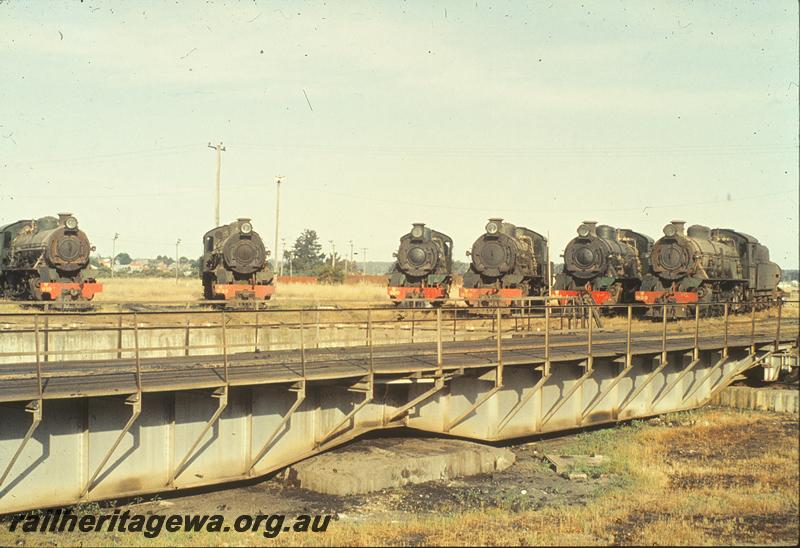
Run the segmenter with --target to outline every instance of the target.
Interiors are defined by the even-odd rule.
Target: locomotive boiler
[[[387,289],[390,299],[396,304],[412,302],[439,306],[448,298],[452,280],[452,239],[443,233],[430,229],[422,223],[414,223],[410,232],[401,237],[398,250],[395,254],[396,261],[390,276]]]
[[[684,232],[684,221],[673,221],[664,227],[664,236],[655,243],[651,256],[650,275],[645,278],[641,290],[636,293],[636,300],[649,304],[662,302],[689,305],[685,307],[678,307],[676,313],[686,315],[694,304],[721,303],[716,307],[700,307],[703,314],[718,313],[724,303],[729,303],[731,311],[743,309],[745,304],[760,307],[767,306],[778,294],[777,286],[781,277],[781,268],[769,260],[769,250],[754,237],[731,229],[713,229],[700,225],[692,225]]]
[[[214,228],[206,233],[203,238],[203,253],[200,263],[200,275],[202,279],[205,299],[212,300],[222,299],[227,300],[268,300],[274,293],[273,275],[266,260],[269,255],[259,234],[254,231],[249,218],[239,218],[236,222]]]
[[[62,213],[55,217],[49,216],[31,220],[21,220],[0,228],[0,292],[4,297],[17,300],[60,301],[74,301],[91,300],[103,287],[92,278],[84,278],[85,271],[89,264],[89,256],[94,249],[85,233],[78,228],[78,219],[69,213]]]
[[[578,236],[569,242],[564,252],[564,270],[556,277],[553,288],[553,297],[576,297],[588,294],[596,305],[609,305],[635,302],[635,293],[641,286],[643,277],[649,270],[649,259],[653,244],[652,238],[629,229],[616,229],[607,225],[599,225],[593,221],[586,221],[577,228]]]
[[[525,227],[518,227],[499,218],[491,218],[485,227],[485,231],[474,243],[471,250],[467,254],[472,258],[469,270],[465,273],[460,295],[471,306],[490,302],[494,299],[507,306],[512,304],[515,299],[543,295],[547,286],[547,238]]]

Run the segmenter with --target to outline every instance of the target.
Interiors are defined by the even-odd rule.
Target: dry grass
[[[121,302],[134,301],[145,302],[149,301],[156,302],[178,301],[183,302],[201,300],[203,296],[201,281],[195,278],[183,278],[178,280],[163,278],[117,278],[98,280],[104,284],[104,290],[94,298],[98,302]],[[359,283],[350,285],[283,284],[278,286],[274,299],[276,302],[287,301],[331,301],[388,302],[385,286],[367,283]]]
[[[743,543],[765,543],[794,544],[798,538],[798,429],[796,416],[728,410],[708,409],[665,417],[673,426],[654,426],[640,422],[621,427],[603,429],[581,434],[564,452],[601,452],[611,457],[610,471],[618,481],[589,504],[519,512],[492,510],[444,515],[420,515],[397,521],[372,519],[361,522],[333,522],[327,533],[305,534],[286,533],[270,541],[258,533],[196,534],[165,534],[151,541],[138,535],[13,535],[0,529],[0,543],[11,544],[21,539],[26,543],[170,545],[179,544],[360,546],[365,545],[591,545],[614,544],[691,545]]]
[[[108,278],[99,280],[103,285],[103,291],[94,298],[95,302],[152,301],[158,302],[173,301],[191,301],[203,299],[202,285],[199,278],[182,278],[178,280],[167,278]]]

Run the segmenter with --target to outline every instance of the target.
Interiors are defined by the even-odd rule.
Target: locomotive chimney
[[[498,225],[502,223],[503,222],[503,218],[490,218],[488,221],[497,223]]]
[[[674,220],[670,222],[675,228],[676,229],[676,233],[679,234],[683,235],[684,231],[685,221],[679,220]]]
[[[587,220],[588,221],[583,221],[583,224],[587,226],[589,230],[589,235],[593,236],[597,236],[597,232],[596,229],[597,225],[597,221]]]

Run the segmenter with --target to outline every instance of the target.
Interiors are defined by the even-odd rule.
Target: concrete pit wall
[[[39,347],[42,361],[93,360],[116,358],[122,347],[121,358],[134,358],[137,336],[141,357],[169,357],[187,355],[183,347],[187,346],[186,327],[177,326],[168,328],[141,328],[136,335],[132,329],[126,329],[121,332],[114,328],[86,331],[71,331],[55,330],[39,333]],[[301,328],[293,326],[234,326],[226,329],[225,338],[229,352],[292,350],[300,348]],[[325,324],[320,326],[310,325],[303,329],[303,342],[306,348],[321,348],[343,346],[367,346],[367,325]],[[36,361],[36,337],[34,332],[20,332],[0,329],[0,364],[31,362]],[[372,330],[374,346],[413,342],[432,342],[436,340],[436,329],[430,325],[417,326],[412,330],[411,325],[396,325],[389,326],[375,325]],[[218,355],[222,353],[223,334],[220,326],[192,326],[188,334],[189,355]],[[457,335],[459,341],[486,338],[494,336],[490,329],[472,329]],[[444,333],[444,341],[451,340],[452,333]],[[43,353],[46,347],[48,354],[46,360]]]

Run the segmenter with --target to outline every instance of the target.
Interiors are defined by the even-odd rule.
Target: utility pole
[[[328,240],[331,245],[332,252],[331,253],[331,267],[335,269],[336,262],[335,249],[335,242],[332,240]]]
[[[176,242],[176,267],[175,271],[176,277],[176,284],[178,283],[179,271],[180,258],[179,251],[179,246],[181,242],[181,241],[180,237]]]
[[[112,241],[112,246],[111,269],[111,276],[112,280],[114,277],[114,273],[115,269],[114,270],[115,260],[116,256],[115,249],[116,242],[119,236],[119,233],[115,233],[115,234]]]
[[[345,262],[345,277],[347,276],[349,267],[353,262],[354,257],[352,256],[354,255],[353,250],[353,241],[349,240],[350,251],[348,259]]]
[[[294,252],[289,252],[288,256],[289,256],[290,276],[291,277],[293,277],[293,264]]]
[[[367,274],[366,270],[367,264],[366,266],[367,256],[367,248],[361,248],[362,254],[362,259],[364,266],[364,274]]]
[[[286,242],[284,238],[281,238],[281,243],[282,249],[285,249],[286,247]],[[283,260],[281,263],[280,272],[280,276],[283,276]]]
[[[276,275],[279,275],[279,265],[281,264],[278,243],[279,245],[279,219],[280,197],[280,185],[285,177],[278,174],[275,179],[277,189],[276,200],[275,230],[275,240],[274,251],[275,255],[274,264],[274,268]]]
[[[216,181],[215,204],[215,227],[220,226],[220,184],[221,162],[221,152],[226,150],[221,141],[218,145],[213,145],[209,141],[208,147],[216,150],[216,160],[217,164],[216,171]]]

